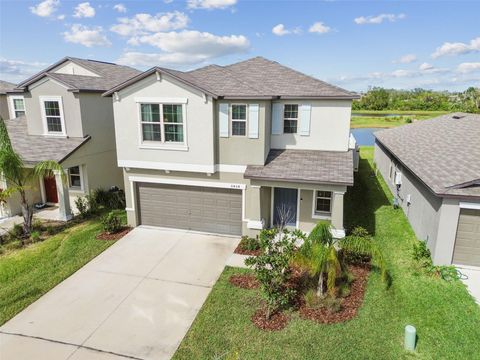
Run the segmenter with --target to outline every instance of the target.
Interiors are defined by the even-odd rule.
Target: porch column
[[[334,192],[333,195],[332,213],[331,218],[331,222],[333,229],[332,233],[335,238],[342,238],[345,236],[345,232],[343,224],[344,206],[344,193],[340,192]]]
[[[248,219],[247,226],[250,229],[259,230],[263,229],[263,225],[261,213],[261,186],[252,185],[246,188],[246,192],[247,212],[244,216]]]
[[[69,196],[69,191],[67,182],[62,178],[62,172],[55,170],[54,172],[57,190],[58,197],[59,211],[59,220],[66,221],[70,220],[73,216],[71,210]]]

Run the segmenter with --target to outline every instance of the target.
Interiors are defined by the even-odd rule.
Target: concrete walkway
[[[458,271],[459,270],[463,276],[461,279],[463,283],[467,286],[468,291],[478,304],[480,305],[480,268],[470,268],[458,267]]]
[[[119,359],[169,359],[173,355],[222,271],[227,260],[239,242],[237,238],[209,235],[183,231],[141,227],[135,229],[115,244],[0,328],[0,359],[32,359],[64,360],[97,359],[108,360]]]

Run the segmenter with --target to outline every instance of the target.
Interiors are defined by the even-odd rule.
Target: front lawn
[[[371,272],[364,301],[357,317],[348,322],[331,325],[318,324],[294,315],[285,329],[277,332],[267,332],[257,329],[249,320],[260,304],[258,291],[235,288],[227,281],[231,275],[250,271],[226,267],[173,359],[392,359],[417,357],[424,359],[480,359],[480,309],[474,302],[461,282],[449,282],[422,274],[418,275],[412,266],[411,250],[415,237],[402,211],[393,209],[390,203],[391,195],[383,180],[372,175],[373,147],[361,148],[360,172],[356,178],[355,188],[350,190],[345,200],[346,208],[346,226],[362,225],[372,233],[381,246],[392,274],[393,284],[390,290],[386,291],[378,273]],[[418,337],[416,355],[403,352],[404,327],[408,324],[416,325]]]
[[[22,249],[16,250],[0,256],[0,325],[4,323],[84,265],[114,243],[114,241],[97,240],[96,235],[103,230],[99,215],[94,219],[88,220],[68,228],[53,236],[41,242],[32,244]]]

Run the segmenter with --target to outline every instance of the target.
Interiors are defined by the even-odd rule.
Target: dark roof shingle
[[[4,95],[5,94],[8,92],[12,92],[15,89],[16,85],[12,83],[6,81],[0,80],[0,94]]]
[[[306,150],[286,149],[286,150],[274,149],[270,150],[265,166],[255,165],[248,165],[244,175],[245,178],[261,180],[267,180],[306,183],[324,184],[353,185],[354,180],[353,175],[353,150],[343,152],[312,150]]]
[[[376,139],[385,147],[405,166],[433,191],[436,195],[480,196],[480,114],[455,113],[417,122],[392,129],[383,130],[375,132]]]

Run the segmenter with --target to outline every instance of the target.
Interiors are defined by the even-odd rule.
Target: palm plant
[[[331,296],[335,296],[335,286],[337,278],[346,271],[345,253],[371,257],[373,264],[381,270],[382,278],[385,278],[386,271],[382,253],[369,236],[352,235],[340,240],[335,240],[332,235],[330,229],[330,225],[323,223],[319,223],[311,232],[302,245],[294,258],[294,262],[299,265],[308,269],[311,275],[318,278],[316,295],[322,298],[326,296],[326,290]],[[326,279],[326,289],[325,288],[325,277]]]
[[[55,171],[61,172],[63,181],[65,177],[63,169],[58,162],[51,160],[42,161],[36,164],[33,169],[28,169],[21,157],[13,148],[4,120],[0,117],[0,174],[8,185],[7,189],[2,192],[1,201],[4,202],[15,193],[19,194],[22,211],[23,220],[23,228],[24,236],[30,235],[32,227],[33,209],[33,205],[29,203],[27,196],[27,192],[31,184],[36,178],[48,176],[53,176]]]

